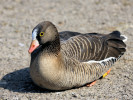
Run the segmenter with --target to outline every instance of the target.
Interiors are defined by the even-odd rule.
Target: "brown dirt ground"
[[[133,37],[133,0],[0,0],[0,80],[0,100],[46,100],[67,100],[72,99],[76,100],[80,99],[85,100],[133,100],[133,41],[132,43]],[[31,32],[35,25],[44,20],[48,20],[54,23],[57,27],[59,31],[65,31],[67,30],[72,31],[76,31],[84,33],[85,32],[93,32],[104,33],[106,34],[114,30],[119,30],[128,37],[127,46],[127,51],[123,57],[112,67],[112,71],[108,76],[103,79],[99,80],[94,86],[90,87],[83,87],[75,89],[68,90],[66,91],[54,92],[43,89],[41,89],[33,84],[30,78],[29,74],[29,70],[30,56],[27,52],[31,41]]]

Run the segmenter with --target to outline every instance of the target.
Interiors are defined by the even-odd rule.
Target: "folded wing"
[[[107,35],[106,35],[95,33],[80,34],[73,36],[70,38],[65,39],[65,41],[61,43],[62,45],[61,44],[62,51],[66,56],[75,58],[81,62],[86,62],[90,60],[93,60],[98,61],[103,60],[110,57],[115,57],[117,59],[122,55],[123,55],[126,50],[126,46],[124,42],[123,43],[123,38],[118,31],[115,31],[111,33]]]

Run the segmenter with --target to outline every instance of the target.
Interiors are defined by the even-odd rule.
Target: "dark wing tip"
[[[114,37],[123,41],[123,42],[127,41],[127,37],[125,35],[121,35],[121,33],[120,32],[116,30],[117,31],[114,31],[108,35],[111,35],[111,37]]]
[[[120,32],[116,30],[117,31],[113,31],[112,33],[109,34],[118,38],[120,38],[121,33]]]

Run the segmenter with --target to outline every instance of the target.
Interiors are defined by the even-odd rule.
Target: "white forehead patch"
[[[32,40],[35,40],[37,35],[38,29],[34,29],[32,33]]]

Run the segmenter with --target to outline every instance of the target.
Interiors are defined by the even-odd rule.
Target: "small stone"
[[[19,46],[23,47],[25,45],[23,43],[19,43]]]

